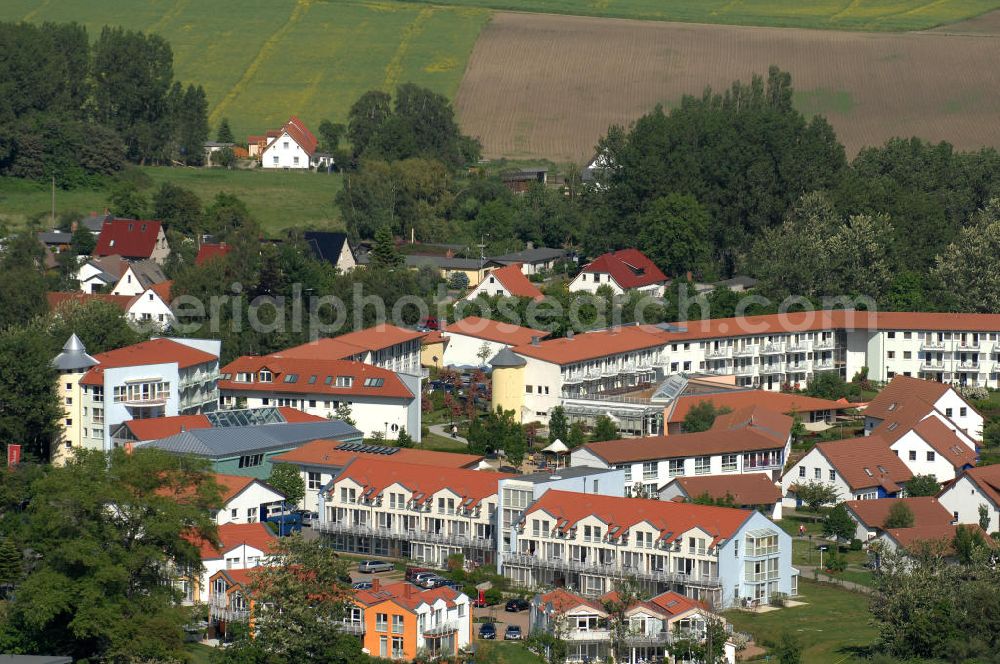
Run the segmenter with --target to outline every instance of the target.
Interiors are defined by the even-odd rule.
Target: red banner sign
[[[9,444],[7,447],[7,459],[8,467],[19,464],[21,460],[21,445],[13,444]]]

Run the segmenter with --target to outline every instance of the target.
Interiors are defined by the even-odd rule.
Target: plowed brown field
[[[807,114],[820,113],[828,117],[851,156],[865,145],[880,144],[894,136],[917,136],[934,141],[947,140],[963,150],[1000,145],[1000,17],[998,13],[932,32],[881,34],[667,23],[531,14],[497,13],[478,39],[455,101],[463,131],[481,138],[488,156],[583,162],[591,156],[596,142],[612,123],[627,124],[659,103],[675,105],[685,93],[699,95],[707,84],[721,90],[737,79],[748,80],[753,73],[765,73],[772,63],[792,73],[796,106]]]

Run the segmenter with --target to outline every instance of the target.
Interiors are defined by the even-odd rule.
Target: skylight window
[[[328,375],[327,377],[326,375],[325,381],[324,381],[326,385],[331,385],[333,381],[333,377],[332,375]]]
[[[316,375],[311,375],[309,379],[308,380],[308,384],[312,385],[316,383],[317,377]]]
[[[383,386],[384,382],[384,378],[377,378],[371,377],[365,379],[364,384],[365,387],[375,387],[375,388]]]
[[[872,472],[869,468],[865,467],[864,470],[864,471],[869,477],[873,477],[873,473]]]
[[[297,382],[298,378],[298,374],[287,374],[284,379],[285,384],[286,383],[293,383]]]

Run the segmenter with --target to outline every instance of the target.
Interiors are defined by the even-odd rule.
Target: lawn
[[[491,664],[541,664],[542,659],[530,652],[521,644],[498,641],[494,642],[484,641],[478,641],[475,661]]]
[[[210,664],[214,661],[212,656],[215,649],[198,643],[191,643],[186,646],[186,650],[190,656],[190,662],[193,664]]]
[[[922,0],[809,0],[655,0],[595,0],[587,3],[576,0],[416,0],[438,5],[471,6],[520,11],[686,22],[850,30],[881,31],[919,30],[967,19],[1000,7],[998,0],[939,0],[933,3]]]
[[[218,192],[234,193],[247,204],[251,212],[270,236],[282,229],[294,226],[336,230],[342,228],[339,212],[332,201],[342,185],[342,177],[338,174],[257,170],[196,169],[192,168],[147,167],[139,169],[148,176],[151,184],[143,193],[151,197],[157,186],[167,181],[192,190],[207,204]],[[51,191],[46,185],[13,178],[0,178],[0,221],[17,227],[37,213],[48,213],[51,208]],[[104,210],[109,196],[105,188],[92,189],[56,190],[56,212],[75,211],[81,214]]]
[[[424,449],[430,450],[447,452],[468,453],[468,446],[463,443],[448,437],[442,436],[433,433],[429,433],[424,436],[420,447]]]
[[[775,643],[786,630],[796,635],[803,647],[802,661],[812,664],[859,662],[864,661],[864,649],[872,644],[876,637],[875,629],[868,623],[869,615],[867,602],[864,597],[828,584],[819,584],[800,578],[799,583],[800,600],[808,604],[759,614],[736,611],[727,612],[726,617],[738,631],[751,633],[758,644]]]
[[[484,9],[356,0],[214,0],[210,2],[188,2],[184,0],[147,0],[143,2],[120,2],[116,0],[6,0],[0,4],[0,21],[79,22],[96,38],[105,24],[158,33],[169,41],[173,50],[175,76],[182,81],[203,85],[208,96],[212,125],[227,116],[238,138],[279,126],[295,113],[314,129],[323,118],[345,123],[349,106],[364,92],[371,89],[392,90],[398,83],[415,82],[453,98],[460,83],[469,54],[490,13]]]

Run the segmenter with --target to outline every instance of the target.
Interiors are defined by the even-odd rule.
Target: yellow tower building
[[[491,407],[494,412],[499,407],[505,410],[513,410],[516,421],[521,421],[524,402],[525,378],[524,378],[526,362],[523,358],[511,351],[509,347],[505,347],[489,362],[493,369],[492,376],[492,390]]]
[[[84,416],[83,398],[80,381],[89,369],[100,362],[87,354],[83,343],[74,333],[63,347],[63,351],[52,361],[58,373],[58,382],[57,393],[63,405],[64,412],[61,424],[61,434],[53,441],[51,451],[51,461],[59,466],[71,457],[73,449],[82,446],[82,427]]]

